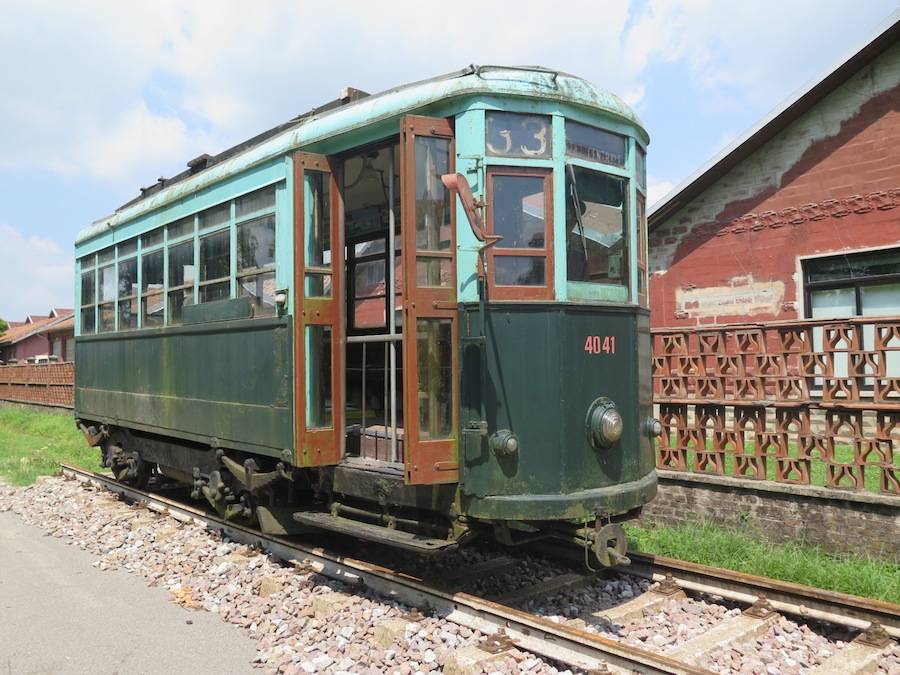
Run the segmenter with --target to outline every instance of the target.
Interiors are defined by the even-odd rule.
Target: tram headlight
[[[499,457],[509,457],[516,454],[519,448],[519,439],[512,431],[505,429],[501,429],[490,436],[489,444],[493,452]]]
[[[614,402],[606,397],[600,397],[593,402],[589,408],[586,420],[587,433],[590,444],[597,450],[610,447],[620,439],[624,430],[624,421]]]
[[[660,420],[650,417],[645,420],[645,433],[652,439],[661,436],[663,432],[663,428]]]

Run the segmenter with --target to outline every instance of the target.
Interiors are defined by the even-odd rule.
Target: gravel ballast
[[[569,673],[563,667],[514,648],[473,665],[472,658],[484,657],[485,635],[433,615],[426,615],[392,600],[331,580],[304,566],[288,566],[255,549],[225,539],[197,523],[187,523],[123,501],[111,493],[74,481],[47,477],[30,488],[14,489],[0,485],[0,511],[14,511],[26,522],[96,556],[94,566],[102,570],[124,569],[144,578],[149,585],[165,587],[173,601],[190,610],[215,613],[257,641],[256,666],[271,673],[422,673],[447,671],[459,673]],[[522,608],[554,621],[654,652],[667,653],[741,614],[741,608],[716,598],[673,597],[620,624],[604,619],[604,612],[635,599],[656,587],[647,580],[620,574],[611,578],[599,577],[589,583],[523,602]],[[698,656],[697,664],[718,673],[749,673],[755,675],[805,675],[846,645],[847,636],[779,617],[759,636]],[[499,596],[572,571],[557,561],[524,555],[502,571],[479,578],[462,578],[458,590]],[[417,564],[425,578],[450,578],[454,572],[489,560],[492,556],[513,554],[472,548]],[[900,650],[898,646],[877,672],[894,674],[900,671]]]
[[[351,588],[310,571],[287,566],[254,549],[225,540],[200,525],[182,522],[139,506],[126,504],[110,493],[60,478],[47,478],[24,490],[0,486],[0,511],[15,511],[25,522],[97,556],[94,566],[103,569],[125,569],[146,579],[149,584],[167,588],[174,601],[191,610],[213,612],[257,639],[256,665],[272,673],[419,673],[438,672],[461,649],[480,645],[487,636],[437,617],[417,615],[412,609],[368,592]],[[487,673],[568,673],[530,654],[514,649],[485,663],[481,671]]]

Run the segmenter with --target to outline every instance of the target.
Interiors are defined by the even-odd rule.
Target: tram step
[[[384,527],[342,517],[319,511],[302,511],[293,513],[293,519],[300,524],[316,527],[363,539],[409,550],[424,554],[436,553],[450,549],[457,545],[455,541],[432,538],[399,530],[392,530]]]

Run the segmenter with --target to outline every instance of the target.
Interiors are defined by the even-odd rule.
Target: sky
[[[193,0],[189,3],[162,0],[146,3],[0,0],[0,227],[0,317],[13,320],[73,305],[73,242],[78,231],[138,194],[138,188],[181,171],[191,157],[216,153],[337,96],[346,85],[374,93],[401,84],[456,70],[470,64],[537,64],[576,74],[620,96],[635,109],[651,136],[648,160],[649,202],[668,192],[799,88],[850,54],[897,10],[897,0],[758,0],[749,4],[704,0],[495,1],[441,6],[420,2],[338,2]]]

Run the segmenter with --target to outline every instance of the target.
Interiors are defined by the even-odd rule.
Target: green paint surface
[[[649,337],[646,313],[633,307],[508,303],[486,307],[484,354],[476,338],[481,333],[481,318],[477,306],[463,306],[461,320],[461,420],[464,431],[461,485],[464,511],[479,518],[574,519],[592,517],[596,511],[619,514],[647,501],[656,491],[652,443],[643,430],[644,421],[651,415]],[[596,451],[587,438],[585,419],[591,403],[601,395],[614,400],[625,422],[623,438],[609,448]],[[510,458],[498,458],[488,447],[487,439],[466,428],[470,421],[485,419],[490,433],[509,428],[519,438],[519,451]],[[615,353],[592,354],[585,351],[587,337],[615,338]]]
[[[76,414],[82,418],[138,428],[167,435],[182,436],[208,444],[250,450],[275,456],[293,446],[291,330],[290,318],[220,321],[203,324],[76,338]]]

